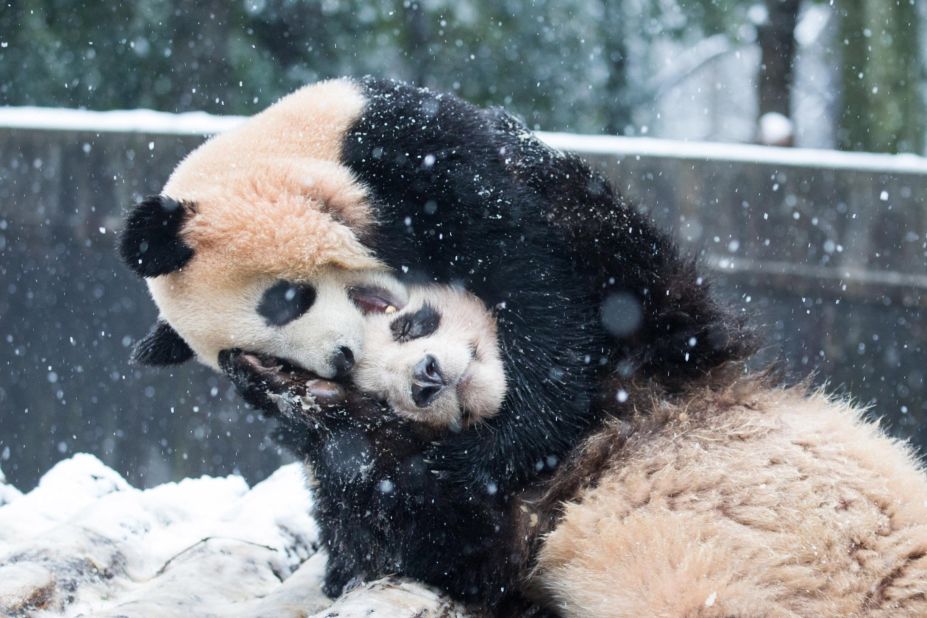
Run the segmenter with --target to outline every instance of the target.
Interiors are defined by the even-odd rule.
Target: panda
[[[368,321],[368,358],[392,359],[392,365],[376,367],[374,379],[359,367],[352,387],[275,366],[272,360],[241,352],[224,357],[224,366],[246,398],[279,417],[296,451],[307,457],[316,476],[316,513],[331,562],[325,590],[335,595],[347,583],[394,573],[415,577],[503,616],[523,611],[571,616],[771,616],[814,615],[923,616],[927,610],[927,477],[910,448],[885,436],[860,410],[803,387],[778,387],[767,373],[750,372],[740,363],[725,364],[674,393],[655,381],[630,385],[618,378],[602,385],[602,396],[612,402],[599,425],[573,448],[553,476],[522,489],[507,506],[460,492],[459,487],[427,473],[423,461],[430,441],[455,441],[465,410],[484,410],[467,421],[478,424],[493,414],[492,407],[470,406],[469,389],[491,391],[495,401],[505,387],[504,367],[492,358],[494,320],[477,299],[452,289],[432,286],[411,293],[405,311],[383,313]],[[461,358],[466,358],[473,381],[431,379]],[[452,404],[436,406],[441,390],[415,400],[423,383],[458,392]],[[483,348],[480,357],[473,352],[473,340]],[[386,367],[396,368],[391,376],[378,375]],[[411,396],[418,412],[407,411]],[[447,375],[461,376],[460,364]]]
[[[493,308],[508,387],[499,412],[484,423],[486,430],[463,430],[454,441],[437,445],[427,458],[434,471],[471,490],[503,496],[534,480],[547,460],[557,460],[596,423],[601,409],[590,397],[602,377],[619,365],[626,376],[657,375],[670,382],[702,373],[719,359],[742,354],[744,341],[736,325],[695,282],[691,265],[666,249],[668,240],[612,193],[610,187],[579,162],[544,145],[511,116],[497,109],[482,109],[450,96],[392,81],[368,78],[325,81],[296,91],[234,129],[205,142],[178,165],[159,195],[143,200],[129,212],[119,246],[124,261],[147,282],[161,319],[135,349],[135,360],[154,365],[181,363],[194,357],[216,368],[223,350],[238,349],[273,356],[325,378],[342,377],[364,359],[363,316],[349,293],[392,273],[406,284],[435,283],[463,287]],[[628,312],[633,319],[603,320],[605,314]],[[587,215],[605,210],[600,222]],[[663,293],[685,287],[686,294]]]
[[[402,292],[367,289],[359,304],[366,316],[366,355],[353,372],[353,384],[323,379],[279,358],[238,350],[222,351],[219,361],[245,400],[278,421],[278,439],[306,462],[314,497],[313,506],[321,541],[329,556],[323,590],[333,598],[352,585],[388,574],[401,574],[435,585],[476,606],[493,607],[511,595],[522,559],[508,554],[514,543],[498,543],[512,534],[510,505],[471,492],[428,469],[427,454],[434,443],[453,443],[469,428],[477,428],[499,413],[506,390],[505,369],[499,354],[495,317],[479,298],[454,286],[412,285]]]
[[[326,380],[271,355],[232,349],[220,353],[220,365],[247,401],[281,420],[281,438],[310,463],[316,489],[316,514],[330,558],[324,589],[333,596],[354,582],[397,572],[433,584],[464,600],[508,616],[535,602],[545,611],[566,616],[663,615],[925,615],[927,607],[927,479],[908,447],[888,439],[855,408],[799,387],[778,386],[770,375],[745,369],[756,343],[745,327],[714,302],[692,263],[579,159],[549,152],[526,136],[520,149],[507,150],[502,168],[537,204],[555,240],[563,238],[578,296],[556,294],[552,299],[589,303],[609,337],[601,340],[606,367],[579,384],[587,412],[580,430],[524,411],[545,410],[531,398],[542,397],[547,357],[527,355],[507,328],[510,309],[493,302],[492,291],[468,281],[467,289],[494,309],[491,319],[452,319],[458,305],[467,317],[466,295],[430,299],[441,287],[408,288],[405,301],[394,303],[375,291],[358,302],[372,330],[365,337],[368,347],[350,382]],[[468,372],[456,369],[451,380],[436,375],[476,339],[483,359],[493,332],[502,364],[492,366],[504,393],[500,407],[484,406],[478,419],[467,418],[466,397],[428,409]],[[511,423],[511,418],[555,436],[542,442],[549,456],[520,459],[533,469],[496,468],[500,485],[462,485],[434,459],[453,452],[463,467],[484,468],[487,450],[473,447],[472,437],[507,439],[505,446],[520,457],[544,452],[529,442],[540,434]],[[546,337],[551,324],[568,335],[595,327],[590,321],[575,322],[548,299],[537,305],[533,328],[513,331],[523,337]],[[634,300],[638,327],[628,332],[612,332],[615,298]],[[393,101],[411,94],[399,88]]]
[[[291,97],[226,134],[214,137],[189,154],[173,172],[159,195],[144,199],[129,212],[120,240],[120,254],[127,265],[145,279],[162,316],[149,333],[134,349],[133,358],[146,365],[178,364],[194,357],[217,370],[219,350],[238,346],[279,354],[325,378],[346,374],[362,353],[363,317],[347,296],[348,289],[388,271],[357,238],[372,224],[363,189],[354,182],[350,172],[337,162],[340,146],[335,135],[347,129],[350,113],[358,113],[363,103],[356,89],[340,82],[321,85],[312,114],[302,117],[303,97]]]

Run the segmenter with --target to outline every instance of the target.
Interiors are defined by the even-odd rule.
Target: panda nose
[[[351,349],[342,345],[333,355],[331,361],[332,366],[335,372],[335,377],[345,377],[351,370],[354,366],[355,362],[354,355]]]
[[[432,403],[444,388],[446,382],[437,360],[430,354],[424,357],[413,369],[412,396],[415,405],[419,407],[426,407]]]

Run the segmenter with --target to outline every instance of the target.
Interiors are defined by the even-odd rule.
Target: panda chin
[[[218,359],[220,368],[230,379],[246,402],[270,416],[277,410],[286,415],[294,409],[304,414],[307,406],[282,406],[281,398],[288,400],[309,400],[318,408],[329,408],[341,406],[347,401],[347,394],[343,385],[331,380],[322,378],[286,359],[239,349],[229,349],[219,352]]]

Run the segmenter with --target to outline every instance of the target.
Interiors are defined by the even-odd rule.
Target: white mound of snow
[[[0,479],[0,616],[177,616],[309,616],[337,611],[339,616],[429,616],[462,614],[445,598],[416,583],[388,579],[357,588],[334,603],[320,590],[325,564],[324,552],[318,552],[318,531],[308,511],[311,501],[299,463],[285,466],[251,489],[240,477],[186,479],[145,490],[134,489],[122,477],[91,455],[79,454],[54,466],[31,492],[23,494]]]

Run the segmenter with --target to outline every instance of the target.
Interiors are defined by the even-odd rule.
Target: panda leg
[[[366,574],[358,571],[352,560],[345,560],[339,556],[334,556],[330,554],[328,558],[324,580],[322,587],[323,592],[330,598],[337,598],[348,589],[352,588],[361,583],[367,579]]]

